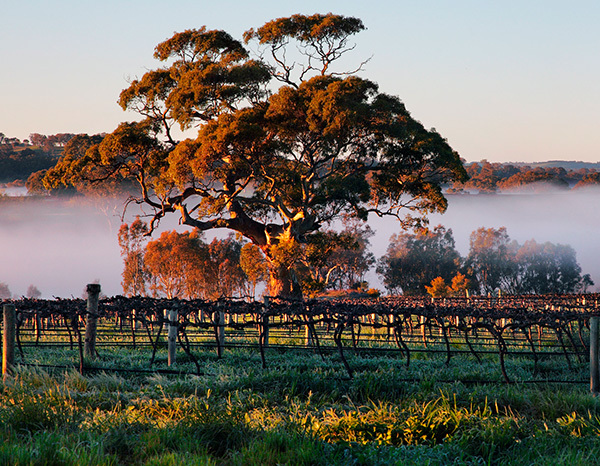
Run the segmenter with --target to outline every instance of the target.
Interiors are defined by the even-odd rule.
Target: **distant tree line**
[[[10,289],[9,285],[3,282],[0,282],[0,300],[5,299],[10,299],[14,297]],[[40,291],[35,285],[31,284],[27,289],[25,297],[33,299],[38,299],[43,295]]]
[[[595,168],[569,168],[569,161],[562,166],[529,165],[520,163],[495,163],[483,160],[465,164],[469,179],[463,183],[457,182],[452,183],[447,187],[450,193],[476,192],[489,193],[514,190],[539,192],[550,189],[578,189],[583,187],[600,185],[600,172]],[[84,159],[86,150],[90,147],[89,141],[96,143],[103,139],[104,134],[91,136],[68,133],[60,133],[53,135],[45,135],[32,132],[27,140],[21,141],[17,138],[10,138],[0,132],[0,182],[9,183],[18,180],[27,180],[27,186],[32,193],[48,192],[42,181],[47,169],[55,167],[61,155],[70,153],[68,160]],[[65,190],[52,190],[64,194]],[[570,163],[574,166],[583,164]]]
[[[422,228],[413,233],[406,232],[392,235],[386,254],[377,262],[377,272],[382,276],[384,285],[390,294],[420,295],[428,293],[434,296],[465,295],[466,291],[485,295],[499,291],[510,294],[556,294],[585,292],[594,284],[589,274],[582,275],[582,270],[576,259],[576,252],[571,246],[547,242],[538,244],[533,238],[522,245],[510,238],[505,228],[479,228],[470,235],[470,249],[467,257],[463,257],[456,251],[452,230],[439,225],[433,229]]]
[[[368,250],[371,229],[353,223],[346,223],[342,232],[326,231],[309,237],[302,251],[288,251],[281,256],[301,263],[297,268],[305,296],[328,295],[337,291],[368,291],[365,274],[375,265],[389,294],[448,296],[464,296],[467,292],[486,295],[500,291],[507,294],[558,294],[586,292],[594,283],[588,274],[583,275],[573,247],[549,242],[539,243],[532,239],[522,244],[510,239],[505,228],[481,228],[471,233],[469,254],[464,258],[456,251],[452,230],[439,225],[432,229],[424,228],[392,235],[386,254],[377,261]],[[119,241],[124,259],[123,292],[126,296],[143,296],[215,299],[223,297],[256,297],[257,286],[268,292],[268,264],[259,248],[232,235],[209,242],[196,230],[189,232],[165,231],[158,239],[148,240],[148,225],[138,218],[129,225],[124,223],[119,232]]]
[[[24,182],[34,174],[42,172],[55,166],[61,155],[64,147],[74,135],[70,133],[63,133],[47,136],[36,133],[32,133],[29,139],[21,141],[17,138],[8,137],[0,132],[0,182],[5,183],[13,183],[18,180]]]
[[[341,232],[329,230],[311,236],[301,251],[288,251],[287,257],[300,263],[297,269],[305,296],[332,295],[351,292],[366,292],[377,296],[378,291],[370,288],[364,277],[374,265],[389,295],[465,296],[467,292],[485,295],[501,292],[507,294],[559,294],[587,292],[594,284],[589,274],[583,274],[572,246],[548,242],[540,243],[532,239],[520,244],[510,238],[505,228],[479,228],[471,233],[469,253],[463,258],[456,249],[452,231],[440,225],[391,235],[386,253],[378,260],[368,250],[373,233],[368,226],[346,221]],[[153,241],[148,238],[149,226],[138,217],[130,224],[123,224],[117,234],[124,262],[122,285],[124,295],[214,300],[223,297],[241,297],[256,298],[258,288],[268,293],[268,264],[259,248],[233,235],[207,242],[202,234],[196,230],[186,232],[166,231]],[[10,299],[12,294],[7,284],[0,282],[0,299]],[[25,297],[39,298],[42,292],[30,284]]]
[[[53,135],[45,135],[37,133],[31,133],[29,137],[29,141],[32,145],[37,146],[48,152],[52,152],[58,148],[63,148],[76,134],[70,133],[60,133]]]
[[[159,238],[152,240],[148,239],[149,226],[139,218],[130,223],[121,225],[118,236],[124,263],[122,286],[124,296],[153,296],[158,297],[214,300],[223,297],[256,297],[257,289],[262,285],[268,291],[268,263],[260,249],[253,244],[233,235],[207,242],[202,233],[197,230],[180,233],[174,230],[163,232]],[[363,277],[375,262],[374,256],[367,251],[372,230],[347,221],[342,232],[324,231],[309,236],[301,251],[282,251],[281,260],[295,261],[304,293],[310,296],[332,289],[363,289],[367,285]]]
[[[558,166],[533,166],[522,164],[500,163],[492,163],[485,160],[464,165],[470,178],[464,183],[455,183],[449,188],[449,192],[459,193],[467,191],[472,192],[492,193],[500,191],[520,191],[539,192],[551,189],[558,189],[565,190],[600,185],[600,172],[593,168],[568,169]]]

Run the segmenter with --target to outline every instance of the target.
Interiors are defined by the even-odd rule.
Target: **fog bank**
[[[43,298],[62,297],[80,297],[87,283],[100,282],[104,294],[110,296],[122,293],[120,282],[123,264],[117,239],[122,203],[94,203],[88,200],[69,201],[52,199],[38,201],[24,200],[0,201],[0,281],[8,285],[13,295],[23,296],[31,283],[42,292]],[[594,290],[600,290],[600,242],[597,238],[600,230],[600,190],[536,194],[459,195],[448,195],[449,207],[445,214],[431,216],[431,227],[440,223],[452,229],[458,251],[464,256],[468,254],[470,233],[480,227],[506,227],[509,235],[521,244],[532,238],[541,243],[546,241],[570,245],[575,249],[584,274],[590,273],[595,283]],[[385,253],[390,235],[400,231],[396,221],[391,219],[370,218],[370,224],[376,235],[371,239],[371,250],[378,259]],[[153,236],[158,237],[161,231],[177,226],[177,216],[171,216]],[[384,288],[373,270],[367,277],[372,287]],[[131,221],[136,212],[132,209],[127,220]]]
[[[13,295],[24,296],[29,285],[35,285],[42,293],[42,298],[63,297],[81,297],[86,283],[101,282],[103,294],[118,294],[120,290],[120,272],[122,268],[117,236],[120,221],[115,211],[109,209],[103,212],[100,205],[89,204],[84,201],[71,201],[48,199],[34,201],[27,199],[0,202],[0,281],[8,285]]]

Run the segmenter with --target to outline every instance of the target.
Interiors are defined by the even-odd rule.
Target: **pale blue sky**
[[[428,127],[435,127],[466,160],[537,161],[554,159],[600,161],[600,3],[596,0],[469,0],[317,1],[289,2],[281,1],[95,0],[0,0],[0,133],[23,139],[33,132],[51,134],[62,132],[111,132],[121,121],[134,119],[134,115],[123,112],[115,102],[128,81],[159,65],[152,57],[154,46],[175,32],[204,25],[229,31],[234,37],[273,18],[299,13],[331,12],[360,17],[368,29],[355,37],[357,47],[353,57],[357,61],[373,56],[362,75],[379,83],[381,91],[400,96],[414,117]]]

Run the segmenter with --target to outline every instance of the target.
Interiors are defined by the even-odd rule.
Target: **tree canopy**
[[[518,246],[515,242],[511,242],[505,226],[498,229],[481,227],[471,233],[469,254],[466,259],[466,264],[473,279],[478,286],[482,294],[492,293],[499,289],[506,291],[514,287],[517,274],[517,265],[513,258]]]
[[[182,31],[156,46],[154,55],[164,66],[147,72],[121,93],[119,105],[144,117],[141,121],[125,123],[76,158],[62,160],[60,177],[51,169],[46,178],[48,184],[135,181],[140,189],[136,201],[154,209],[151,230],[167,214],[179,213],[182,223],[203,231],[222,227],[243,235],[262,250],[270,267],[271,293],[281,296],[298,296],[301,292],[291,262],[277,256],[304,244],[306,237],[343,214],[365,220],[369,214],[392,215],[406,222],[405,212],[418,215],[444,210],[448,206],[441,190],[444,183],[467,178],[459,156],[441,135],[416,121],[397,97],[382,93],[374,82],[357,76],[356,72],[335,69],[340,57],[353,48],[349,37],[365,28],[359,19],[329,14],[280,18],[244,34],[245,44],[223,31],[201,28]],[[193,135],[179,142],[173,138],[174,124]],[[246,46],[251,42],[260,52],[252,57]]]
[[[445,282],[451,281],[460,266],[460,256],[456,249],[452,230],[439,225],[433,229],[421,228],[414,233],[405,232],[397,234],[391,236],[386,254],[378,260],[377,272],[382,276],[385,287],[393,294],[401,293],[412,295],[425,294],[426,288],[433,280],[439,277]]]
[[[461,296],[468,290],[483,295],[492,294],[500,291],[510,294],[560,294],[585,292],[594,284],[589,274],[582,275],[582,270],[577,261],[575,251],[571,246],[546,242],[541,244],[532,239],[521,245],[516,241],[511,240],[505,227],[495,228],[479,228],[471,233],[469,254],[463,259],[456,250],[452,232],[439,225],[432,230],[424,228],[412,233],[405,232],[392,235],[386,254],[379,259],[377,269],[389,293],[420,294],[428,293],[434,297],[454,295]]]

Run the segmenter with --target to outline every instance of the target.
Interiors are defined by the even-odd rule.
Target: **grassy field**
[[[347,354],[355,373],[351,380],[335,355],[323,359],[312,352],[268,350],[269,369],[263,369],[257,350],[226,350],[222,359],[217,359],[213,351],[197,352],[203,371],[201,376],[136,373],[91,372],[85,377],[74,371],[47,371],[33,367],[22,367],[0,387],[0,465],[107,465],[128,464],[151,465],[428,465],[481,465],[486,464],[587,465],[600,464],[600,401],[590,395],[588,385],[580,383],[502,383],[496,359],[492,355],[479,362],[468,356],[454,356],[447,366],[443,358],[420,354],[407,369],[403,360],[393,355]],[[515,380],[586,380],[586,363],[568,370],[563,358],[542,359],[535,374],[531,360],[511,358],[506,367]],[[102,359],[91,366],[147,369],[148,350],[115,350],[110,354],[103,349]],[[177,367],[187,366],[186,354],[179,353]],[[164,366],[166,355],[160,352],[157,367]],[[72,352],[65,351],[61,361],[73,359]],[[36,361],[35,355],[28,355],[29,362]]]

